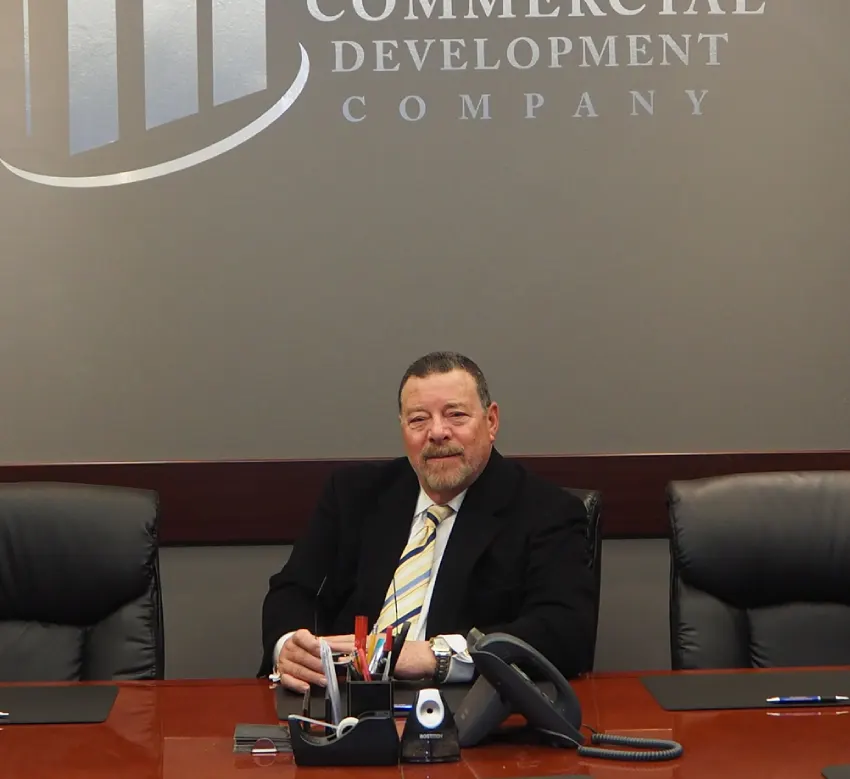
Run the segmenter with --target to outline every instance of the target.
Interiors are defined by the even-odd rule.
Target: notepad
[[[257,724],[248,724],[242,723],[235,726],[233,749],[234,753],[248,753],[258,751],[292,752],[289,731],[279,725]]]
[[[837,695],[850,695],[850,672],[843,670],[814,670],[784,671],[765,670],[742,673],[732,671],[706,674],[681,674],[650,676],[643,677],[641,681],[662,708],[671,711],[774,708],[769,699],[774,696]]]
[[[90,685],[4,686],[0,685],[0,710],[9,715],[0,719],[0,725],[35,724],[96,723],[104,722],[108,717],[118,693],[118,687],[114,685]]]

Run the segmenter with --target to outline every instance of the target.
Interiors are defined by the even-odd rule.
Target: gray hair
[[[401,397],[404,386],[411,377],[424,378],[433,374],[446,373],[460,369],[471,375],[475,380],[478,395],[483,408],[488,409],[492,402],[485,376],[477,364],[469,358],[456,352],[444,351],[436,351],[428,354],[418,359],[409,366],[401,380],[398,392],[398,404],[400,412],[402,407]]]

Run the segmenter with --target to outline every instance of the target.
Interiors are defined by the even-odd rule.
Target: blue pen
[[[845,702],[850,700],[850,697],[841,695],[827,696],[813,695],[815,696],[781,696],[771,697],[766,699],[767,703],[776,704],[794,704],[823,703],[828,704]]]

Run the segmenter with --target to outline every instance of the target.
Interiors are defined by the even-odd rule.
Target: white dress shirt
[[[434,548],[434,557],[429,584],[425,596],[421,612],[416,621],[411,626],[406,640],[425,640],[430,637],[427,632],[427,619],[434,586],[446,546],[466,492],[464,491],[447,503],[455,511],[438,525]],[[466,638],[458,634],[442,635],[453,651],[447,682],[468,682],[474,674],[474,665],[467,651]],[[409,539],[422,529],[425,522],[425,511],[435,502],[420,488],[410,532]],[[293,635],[294,631],[283,635],[276,644],[273,655],[275,666],[281,649],[286,641]]]

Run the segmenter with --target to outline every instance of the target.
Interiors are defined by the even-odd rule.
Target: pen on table
[[[850,701],[850,697],[841,695],[828,696],[815,695],[811,696],[778,696],[767,698],[765,702],[773,704],[793,704],[816,703],[838,703]]]
[[[10,713],[8,712],[0,711],[0,718],[6,718],[10,716]]]
[[[393,640],[391,661],[389,667],[389,676],[391,677],[393,674],[407,636],[411,626],[411,622],[405,622],[401,627],[399,634]]]
[[[813,717],[838,716],[850,714],[850,711],[845,709],[833,710],[814,710],[803,708],[795,710],[792,706],[791,710],[779,711],[770,711],[766,712],[767,716],[778,717]]]

